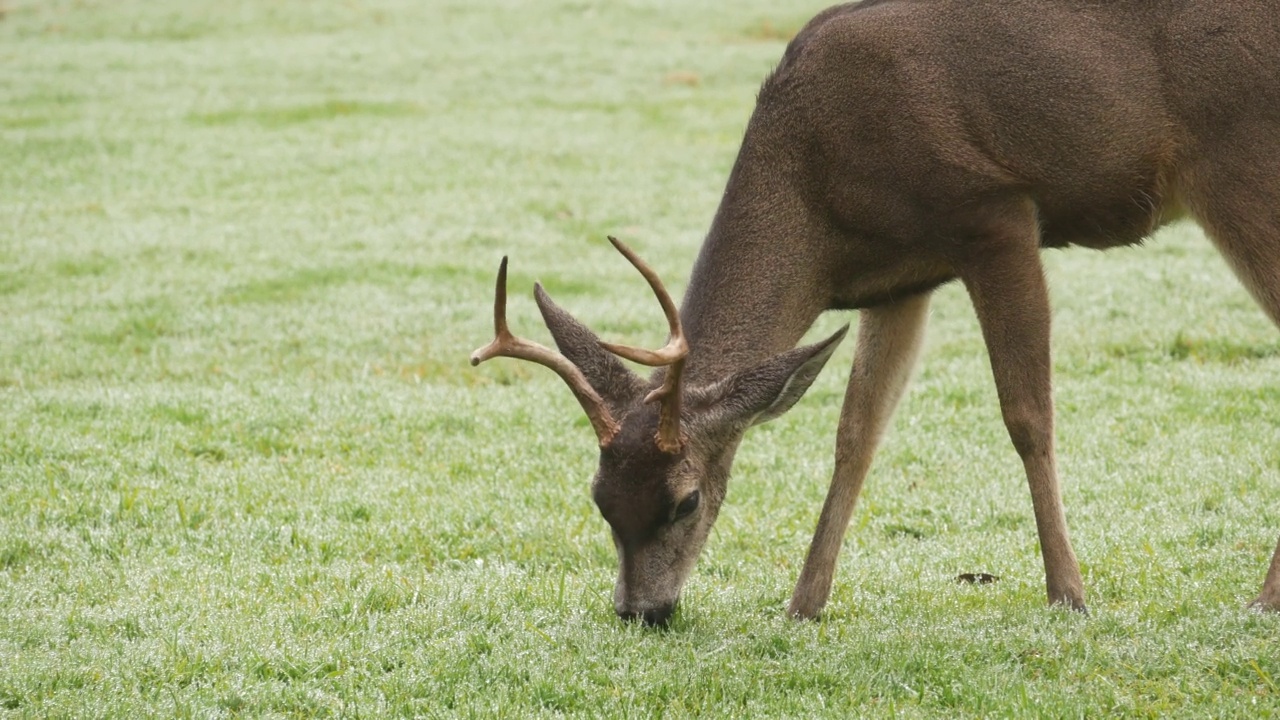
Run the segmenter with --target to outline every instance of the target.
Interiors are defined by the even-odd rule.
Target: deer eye
[[[698,506],[700,498],[700,492],[695,490],[681,501],[676,508],[674,516],[674,520],[678,520],[687,516],[694,512]]]

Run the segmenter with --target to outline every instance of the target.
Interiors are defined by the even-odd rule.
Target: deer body
[[[557,344],[615,419],[616,433],[600,432],[601,458],[592,493],[612,528],[621,566],[614,600],[618,615],[662,623],[669,615],[724,497],[734,452],[747,428],[783,413],[801,397],[844,333],[808,347],[792,349],[822,311],[861,310],[857,352],[837,434],[833,482],[789,610],[797,617],[816,617],[827,600],[841,542],[876,446],[904,389],[920,345],[931,289],[959,278],[973,299],[991,359],[1004,420],[1028,477],[1044,560],[1049,602],[1084,609],[1083,583],[1068,536],[1054,461],[1048,298],[1038,251],[1071,245],[1101,248],[1137,243],[1165,222],[1188,213],[1199,222],[1265,311],[1280,325],[1280,10],[1263,0],[1205,3],[1171,0],[1100,2],[1088,0],[870,0],[823,11],[798,34],[762,90],[716,217],[700,252],[678,317],[668,308],[673,338],[650,381],[636,377],[539,289],[538,301]],[[1280,545],[1255,605],[1280,610]]]

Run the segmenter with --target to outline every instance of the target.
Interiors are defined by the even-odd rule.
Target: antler
[[[554,371],[567,383],[587,415],[597,435],[601,447],[607,446],[620,429],[602,398],[589,383],[581,370],[563,355],[540,344],[517,337],[509,331],[505,315],[507,268],[508,258],[503,256],[496,283],[494,311],[495,339],[487,345],[473,352],[469,360],[473,366],[495,357],[506,357],[526,360],[548,367]]]
[[[655,272],[629,248],[613,236],[608,236],[609,240],[646,279],[662,307],[669,324],[669,338],[665,346],[657,350],[652,350],[602,342],[601,346],[619,356],[646,366],[667,368],[663,384],[645,398],[645,402],[661,401],[659,424],[656,441],[660,450],[670,453],[679,452],[686,440],[681,431],[680,426],[682,373],[689,346],[683,331],[678,309]]]

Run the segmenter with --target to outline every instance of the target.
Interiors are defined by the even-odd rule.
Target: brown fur
[[[1272,0],[870,0],[824,10],[799,33],[762,89],[722,201],[692,273],[680,313],[691,350],[685,366],[687,447],[655,462],[651,435],[633,428],[653,425],[656,410],[643,404],[641,387],[656,388],[661,372],[646,385],[597,348],[591,334],[547,301],[543,312],[562,352],[577,364],[619,417],[623,431],[605,451],[593,486],[615,534],[622,565],[614,602],[620,616],[661,623],[668,616],[719,509],[735,448],[748,426],[783,412],[797,400],[839,339],[790,351],[820,313],[832,309],[863,308],[855,365],[839,426],[833,482],[789,609],[797,617],[815,617],[828,597],[840,544],[879,438],[906,384],[924,324],[929,290],[958,278],[972,297],[990,355],[1003,417],[1028,477],[1051,603],[1084,609],[1084,589],[1067,531],[1054,460],[1048,296],[1038,253],[1044,246],[1107,248],[1139,242],[1165,222],[1189,212],[1202,226],[1263,309],[1280,325],[1280,13]],[[1280,545],[1255,605],[1280,610]],[[662,515],[696,488],[702,493],[698,511],[681,520]]]

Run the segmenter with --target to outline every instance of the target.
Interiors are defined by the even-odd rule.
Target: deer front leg
[[[827,603],[841,545],[859,493],[880,439],[894,410],[903,394],[920,348],[930,295],[924,294],[890,305],[862,311],[854,364],[845,397],[838,431],[835,466],[832,480],[807,557],[788,609],[790,616],[805,619],[815,619]]]
[[[1252,608],[1267,611],[1280,612],[1280,542],[1278,542],[1260,594],[1248,605]]]
[[[1026,222],[983,238],[981,252],[958,270],[974,305],[989,354],[1005,426],[1026,470],[1045,568],[1048,602],[1086,611],[1080,569],[1070,543],[1058,481],[1055,462],[1050,347],[1050,307],[1039,251],[1034,215]]]

